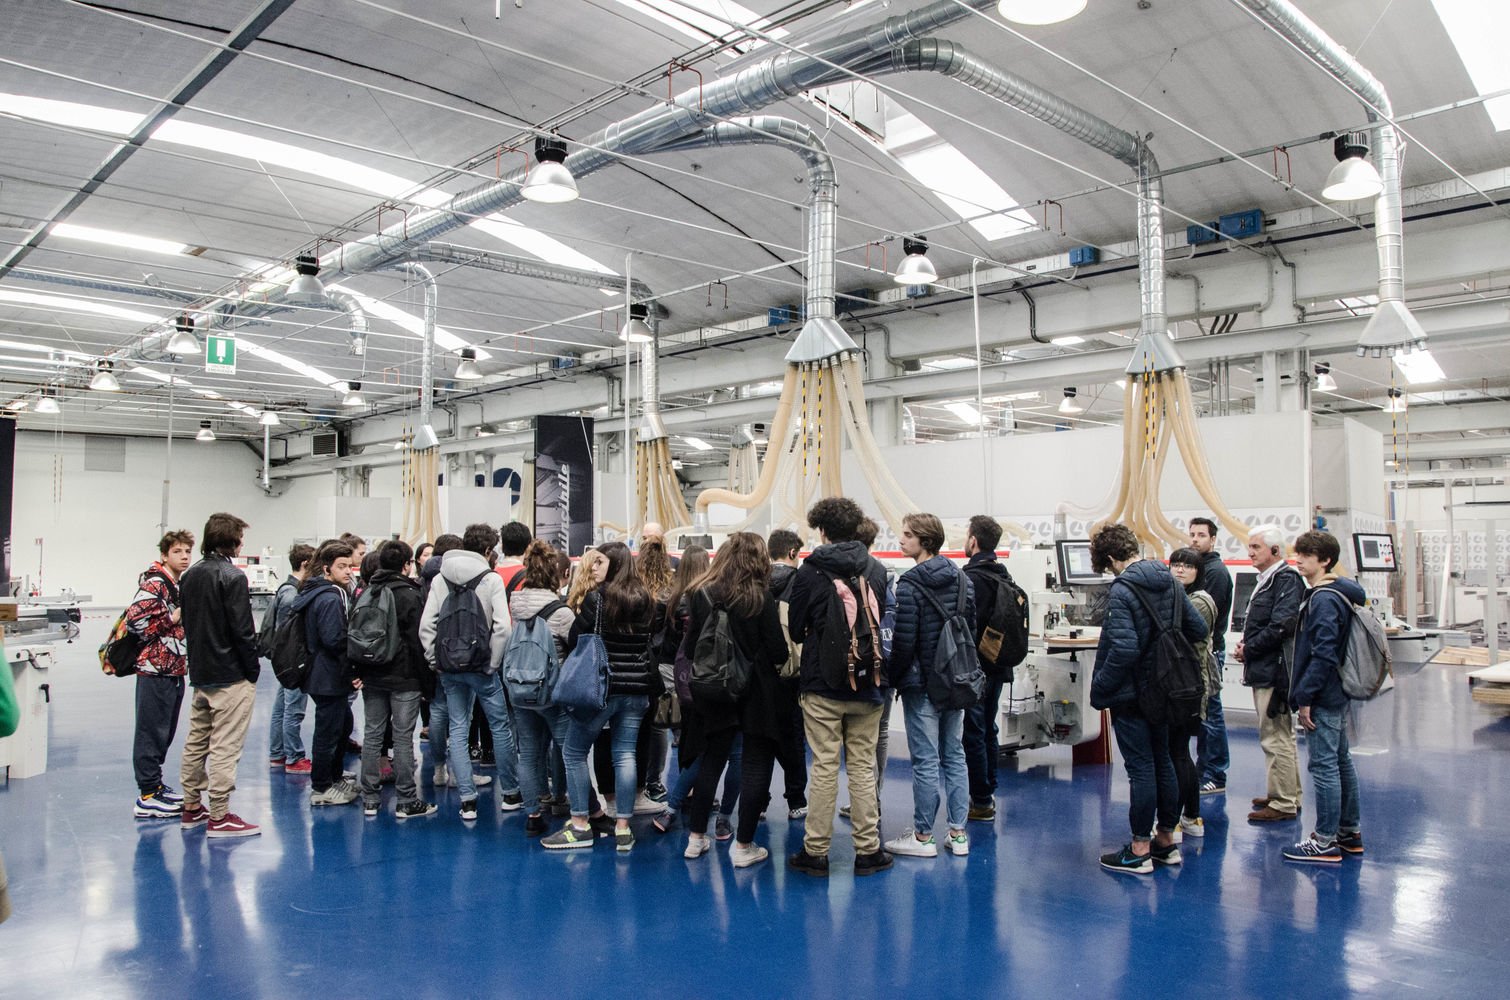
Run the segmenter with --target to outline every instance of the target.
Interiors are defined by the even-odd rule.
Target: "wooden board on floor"
[[[1510,707],[1510,685],[1493,683],[1481,683],[1473,685],[1471,693],[1473,700],[1482,704]]]
[[[1489,665],[1489,653],[1487,648],[1481,647],[1457,646],[1448,646],[1442,648],[1430,662],[1438,664],[1484,667]],[[1505,657],[1502,652],[1499,662],[1505,662]]]

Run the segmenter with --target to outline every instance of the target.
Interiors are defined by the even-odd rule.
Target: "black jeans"
[[[1191,753],[1191,741],[1202,733],[1203,721],[1196,718],[1192,723],[1182,726],[1172,725],[1168,727],[1168,743],[1170,757],[1176,774],[1182,815],[1193,820],[1200,817],[1200,772]]]
[[[1160,829],[1171,831],[1178,827],[1180,802],[1179,787],[1169,752],[1169,739],[1166,726],[1151,725],[1134,706],[1116,706],[1111,709],[1114,729],[1130,783],[1129,819],[1133,838],[1137,840],[1151,839],[1156,821]]]
[[[805,806],[805,754],[799,738],[794,749],[791,739],[782,740],[765,736],[745,734],[743,743],[737,836],[738,843],[751,843],[759,823],[761,814],[765,812],[771,800],[770,790],[775,764],[780,763],[786,779],[784,783],[789,810]],[[794,792],[793,773],[800,776]]]
[[[980,702],[965,711],[962,739],[968,775],[969,793],[972,802],[985,803],[992,799],[997,788],[998,734],[998,718],[1001,695],[1004,687],[1004,681],[988,679]]]
[[[739,735],[739,729],[731,727],[707,733],[704,748],[698,759],[698,772],[693,787],[690,807],[689,828],[690,832],[705,833],[711,816],[713,800],[730,755],[735,740]]]
[[[162,765],[175,734],[185,693],[185,679],[181,676],[165,676],[138,672],[136,676],[135,732],[133,748],[133,763],[136,782],[142,795],[153,794],[162,783]]]
[[[350,709],[345,695],[310,695],[315,705],[315,723],[310,757],[311,763],[311,786],[314,791],[323,792],[342,777],[349,728]]]

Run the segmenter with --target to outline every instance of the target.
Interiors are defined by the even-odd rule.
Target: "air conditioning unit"
[[[335,432],[318,432],[311,435],[311,453],[313,457],[337,457],[339,453],[339,434]]]

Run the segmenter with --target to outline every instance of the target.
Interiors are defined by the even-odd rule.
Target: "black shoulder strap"
[[[465,583],[460,585],[459,589],[469,591],[474,590],[487,575],[494,572],[491,568],[489,568],[480,573],[475,577]]]
[[[553,600],[529,617],[531,621],[543,618],[547,620],[557,611],[567,606],[562,600]]]
[[[1151,623],[1157,628],[1163,628],[1158,615],[1141,588],[1128,581],[1119,578],[1115,583],[1123,583],[1127,589],[1131,591],[1143,606],[1150,619]],[[1178,630],[1180,612],[1179,601],[1175,601],[1175,617],[1174,628]]]

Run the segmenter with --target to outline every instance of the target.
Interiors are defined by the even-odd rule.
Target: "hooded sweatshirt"
[[[845,578],[863,574],[883,615],[887,585],[887,575],[884,567],[872,557],[861,542],[853,540],[817,546],[797,571],[789,596],[789,627],[792,641],[803,644],[800,678],[802,692],[836,700],[881,703],[882,695],[879,689],[856,692],[829,688],[822,680],[819,659],[818,631],[826,614],[826,601],[837,598],[832,583],[824,574]]]
[[[1338,668],[1346,652],[1351,625],[1352,610],[1347,605],[1365,606],[1368,598],[1361,586],[1351,579],[1328,577],[1310,591],[1303,604],[1294,646],[1294,674],[1291,686],[1290,705],[1295,708],[1314,706],[1335,710],[1345,707],[1348,700],[1343,688]]]
[[[481,603],[490,631],[490,664],[487,673],[493,673],[499,668],[511,629],[511,622],[504,582],[492,571],[485,556],[466,550],[453,550],[442,555],[440,570],[433,582],[424,606],[420,627],[420,640],[429,664],[435,665],[435,643],[439,616],[443,603],[453,586],[459,586],[481,576],[475,591]]]
[[[1091,706],[1097,709],[1136,705],[1138,680],[1149,668],[1149,654],[1156,627],[1131,587],[1140,590],[1163,623],[1173,624],[1174,601],[1181,602],[1181,631],[1194,644],[1208,637],[1207,626],[1167,567],[1157,561],[1142,559],[1130,564],[1110,587],[1091,682]]]

